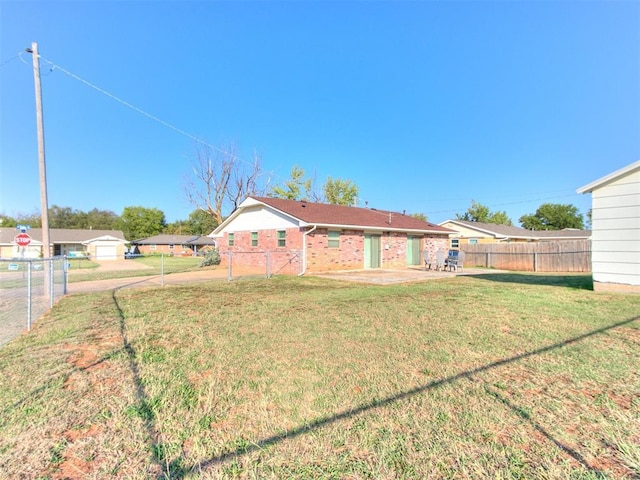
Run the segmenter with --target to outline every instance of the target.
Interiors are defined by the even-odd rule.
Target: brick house
[[[449,236],[453,231],[401,213],[367,208],[352,207],[266,197],[248,197],[239,206],[210,236],[216,238],[223,263],[227,262],[231,253],[233,264],[250,268],[263,268],[269,262],[271,273],[299,274],[337,270],[352,270],[382,268],[405,268],[409,266],[422,264],[422,253],[426,248],[432,255],[439,249],[448,250]]]
[[[184,235],[160,234],[150,237],[137,240],[131,242],[132,253],[141,254],[162,254],[174,256],[193,256],[200,252],[204,252],[215,247],[215,241],[208,236],[194,235]]]

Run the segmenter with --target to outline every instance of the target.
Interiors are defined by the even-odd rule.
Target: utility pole
[[[45,296],[51,296],[50,271],[50,264],[45,260],[51,257],[50,248],[50,241],[48,215],[48,205],[45,154],[43,115],[42,96],[41,92],[40,69],[38,46],[36,42],[32,42],[31,49],[26,49],[26,51],[32,54],[34,75],[37,126],[38,146],[40,187],[42,235],[44,268],[45,277],[44,282]]]

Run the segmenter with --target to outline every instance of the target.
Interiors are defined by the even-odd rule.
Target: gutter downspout
[[[307,231],[303,234],[303,267],[302,272],[297,275],[302,277],[305,273],[306,275],[307,265],[307,246],[306,239],[307,235],[311,233],[317,229],[317,225],[314,225],[313,228]]]

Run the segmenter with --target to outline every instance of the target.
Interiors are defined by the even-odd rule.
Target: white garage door
[[[96,246],[96,260],[100,261],[103,260],[113,260],[117,259],[117,246]]]

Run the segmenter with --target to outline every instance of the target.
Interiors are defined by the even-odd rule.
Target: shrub
[[[202,261],[200,264],[200,267],[210,266],[215,265],[219,265],[221,261],[221,258],[217,249],[215,249],[207,252]]]

